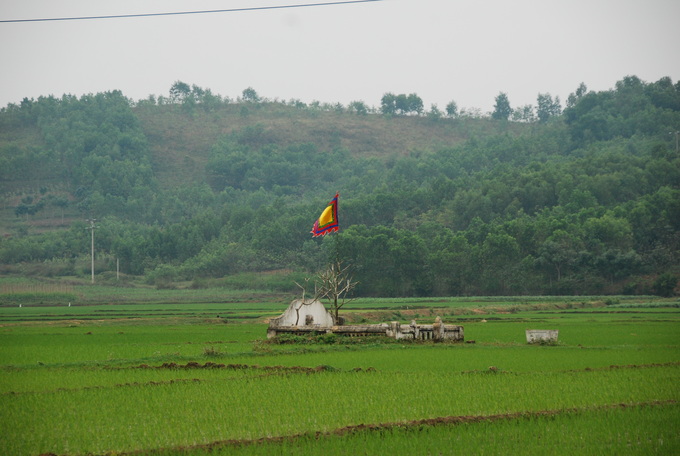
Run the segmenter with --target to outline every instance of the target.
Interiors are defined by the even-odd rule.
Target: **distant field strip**
[[[159,366],[143,365],[131,368],[102,367],[108,372],[114,370],[118,372],[121,378],[136,378],[140,380],[129,382],[104,384],[93,386],[68,387],[67,384],[73,384],[73,380],[65,370],[60,370],[59,375],[66,379],[65,383],[55,382],[51,384],[54,388],[37,390],[27,390],[23,388],[31,383],[24,379],[21,384],[22,388],[14,390],[0,391],[0,395],[43,394],[47,393],[70,392],[112,388],[128,388],[149,387],[186,382],[199,382],[210,381],[210,378],[200,378],[188,376],[184,378],[174,378],[178,370],[188,373],[204,370],[225,370],[236,371],[231,377],[218,376],[220,381],[236,380],[244,378],[256,379],[274,376],[288,376],[296,374],[305,375],[326,372],[341,371],[333,367],[322,365],[315,367],[291,366],[267,366],[236,364],[228,364],[209,362],[202,364],[195,362],[190,362],[184,365],[173,363],[165,363]],[[565,371],[570,373],[627,369],[641,369],[650,368],[680,366],[680,362],[640,365],[614,365],[597,368],[589,368]],[[460,374],[511,374],[494,368],[486,371],[474,371],[460,372]],[[153,370],[165,370],[166,374],[162,377],[153,372],[136,374],[130,369]],[[377,371],[373,368],[365,368],[357,367],[348,371],[360,373],[364,372],[369,373]],[[26,373],[31,376],[36,376],[34,372]],[[146,381],[145,378],[154,378]]]
[[[16,283],[0,283],[0,294],[5,294],[9,295],[27,293],[35,294],[44,293],[74,293],[74,287],[70,285],[60,284],[23,283],[18,282]]]

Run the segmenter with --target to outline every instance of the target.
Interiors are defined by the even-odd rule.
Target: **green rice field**
[[[267,318],[279,315],[288,306],[284,299],[252,299],[246,295],[192,304],[178,292],[159,300],[68,303],[6,300],[0,295],[0,455],[134,455],[406,454],[680,454],[680,301],[647,297],[510,298],[370,299],[353,301],[342,312],[351,322],[416,321],[430,324],[438,314],[448,323],[464,325],[466,343],[433,343],[340,337],[280,344],[266,340]],[[542,345],[526,343],[525,329],[559,329],[558,343]]]

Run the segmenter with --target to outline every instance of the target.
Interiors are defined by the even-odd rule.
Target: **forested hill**
[[[124,276],[140,276],[161,287],[192,280],[195,287],[217,278],[274,271],[311,275],[336,256],[353,266],[358,294],[384,296],[643,293],[672,294],[680,269],[680,157],[676,148],[680,123],[680,84],[665,78],[650,84],[630,75],[605,92],[591,92],[582,84],[562,106],[548,95],[538,95],[537,105],[512,109],[506,95],[500,94],[490,117],[458,111],[453,103],[443,112],[434,107],[425,113],[417,95],[385,94],[377,110],[358,102],[346,105],[263,100],[250,88],[236,101],[213,95],[209,90],[176,82],[168,96],[133,102],[117,91],[82,96],[44,97],[5,107],[0,113],[0,192],[2,196],[0,263],[3,273],[44,276],[80,276],[89,274],[90,233],[85,219],[96,218],[97,274],[106,281],[118,258]],[[312,240],[311,225],[336,191],[340,192],[340,233]]]

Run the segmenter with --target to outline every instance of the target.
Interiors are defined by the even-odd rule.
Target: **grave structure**
[[[464,341],[464,326],[444,324],[440,317],[436,317],[434,324],[419,324],[414,320],[409,324],[402,324],[396,321],[388,323],[361,325],[338,325],[331,313],[327,311],[321,302],[317,300],[302,300],[298,299],[293,301],[282,315],[270,320],[266,338],[273,338],[281,334],[316,334],[331,333],[348,336],[383,336],[399,339],[446,341]]]

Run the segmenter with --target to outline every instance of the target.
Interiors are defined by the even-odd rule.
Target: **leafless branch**
[[[338,321],[339,311],[344,305],[354,300],[356,298],[349,298],[348,295],[355,287],[359,283],[354,281],[350,273],[350,265],[343,266],[341,261],[333,263],[324,271],[319,274],[320,285],[319,290],[319,297],[329,299],[336,321]]]

